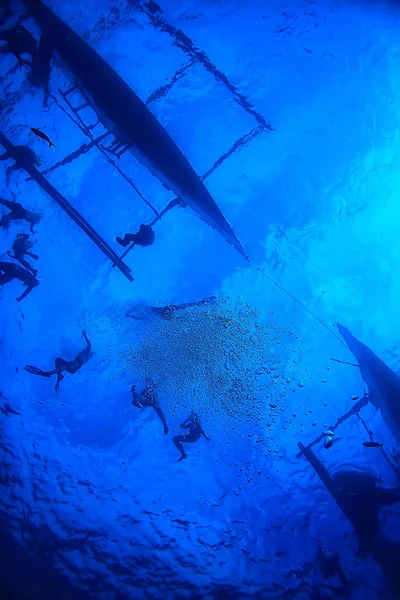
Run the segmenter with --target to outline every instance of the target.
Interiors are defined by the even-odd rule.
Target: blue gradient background
[[[356,369],[330,361],[330,357],[354,362],[346,348],[294,301],[243,260],[223,239],[189,210],[173,209],[155,226],[156,242],[150,248],[137,248],[126,258],[136,280],[130,284],[52,201],[21,173],[14,175],[7,191],[3,166],[0,175],[0,196],[16,193],[20,202],[44,215],[35,236],[41,286],[19,305],[15,300],[20,283],[7,284],[1,293],[1,403],[7,402],[21,415],[0,414],[1,577],[24,598],[159,598],[311,598],[311,588],[324,583],[314,561],[318,544],[339,555],[353,586],[352,600],[392,598],[376,563],[355,558],[357,543],[351,528],[305,460],[295,458],[298,442],[308,443],[352,406],[351,396],[363,396],[364,385]],[[160,1],[161,14],[142,2],[94,0],[63,3],[51,0],[46,3],[105,58],[145,102],[159,87],[171,84],[167,94],[148,103],[151,110],[170,133],[200,175],[251,132],[206,180],[207,187],[237,233],[252,260],[321,319],[334,334],[334,322],[343,323],[397,372],[399,355],[400,252],[399,199],[399,34],[400,14],[394,2],[308,2]],[[243,406],[233,407],[235,418],[216,412],[207,397],[199,402],[210,444],[203,439],[188,450],[189,460],[176,464],[176,450],[152,412],[139,413],[130,406],[130,385],[147,375],[132,359],[145,339],[152,339],[159,353],[158,325],[136,326],[123,315],[138,301],[158,305],[193,301],[211,295],[227,298],[239,321],[243,302],[260,313],[247,327],[274,325],[267,347],[279,347],[282,411],[275,415],[264,398],[247,423]],[[47,177],[116,250],[115,236],[153,219],[151,211],[95,148]],[[29,88],[11,53],[1,59],[1,129],[16,143],[31,145],[46,169],[78,148],[88,139],[51,98],[48,110],[42,108],[42,94]],[[387,485],[395,485],[393,473],[379,456],[361,445],[366,432],[355,416],[340,428],[341,441],[329,452],[315,448],[331,471],[346,466],[367,467]],[[49,368],[56,355],[71,357],[81,348],[80,330],[86,329],[94,347],[94,358],[75,375],[62,381],[60,395],[53,394],[53,381],[32,377],[21,369],[27,363]],[[127,153],[118,164],[159,211],[173,196]],[[159,393],[173,435],[192,399],[176,401],[167,388]],[[184,33],[229,83],[231,88],[176,44],[176,29]],[[379,413],[368,405],[362,416],[390,453],[395,444]],[[62,65],[54,62],[50,89],[55,98],[69,85]],[[14,224],[0,235],[0,252],[5,253],[24,224]],[[167,346],[163,349],[188,377],[185,354]],[[33,136],[28,127],[40,127],[57,145],[57,151]],[[209,346],[212,326],[202,323],[205,343],[198,348],[200,365]],[[385,525],[396,537],[398,506]],[[262,127],[253,114],[258,113],[273,130]],[[247,99],[253,112],[246,111],[238,97]],[[245,349],[239,360],[242,367],[247,361]]]

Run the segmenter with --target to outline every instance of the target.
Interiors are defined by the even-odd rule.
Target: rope
[[[304,304],[297,298],[267,274],[264,270],[253,263],[247,255],[246,257],[248,261],[255,270],[259,272],[275,286],[282,291],[299,305],[306,311],[321,325],[332,335],[348,350],[347,346],[341,338],[333,331],[314,313]]]
[[[394,472],[397,478],[398,480],[399,478],[399,474],[396,468],[392,463],[387,454],[383,448],[379,447],[378,450],[380,450],[388,464]],[[367,432],[369,436],[371,441],[374,441],[374,436],[372,430],[369,429],[365,421],[357,411],[356,415],[359,419]]]
[[[341,364],[345,364],[356,367],[360,367],[359,366],[358,364],[351,363],[346,361],[342,361],[334,358],[330,358],[331,361],[337,362]]]

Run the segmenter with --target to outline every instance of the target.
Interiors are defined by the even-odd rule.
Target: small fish
[[[52,146],[56,148],[57,148],[54,143],[50,140],[48,136],[40,130],[36,128],[30,127],[31,131],[38,137],[48,142],[50,148]]]
[[[358,400],[359,396],[355,395],[357,396],[353,396],[352,395],[351,400],[355,401]]]
[[[333,444],[334,440],[333,441],[332,437],[328,437],[330,438],[327,438],[324,444],[324,448],[327,449],[331,448]]]
[[[362,444],[364,447],[371,448],[383,448],[383,444],[378,443],[374,441],[367,441],[369,442],[365,442]]]

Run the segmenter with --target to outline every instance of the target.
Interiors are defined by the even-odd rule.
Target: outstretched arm
[[[64,377],[61,372],[62,371],[57,371],[57,379],[55,387],[55,392],[58,393],[59,389],[59,385],[62,380]]]
[[[0,203],[11,210],[14,208],[15,204],[15,203],[9,200],[3,199],[5,198],[0,197]],[[2,160],[1,158],[0,156],[0,160]]]
[[[164,428],[164,434],[167,435],[168,433],[168,426],[163,412],[160,406],[158,405],[157,405],[153,407],[155,411],[163,424]]]
[[[87,336],[85,329],[82,332],[82,336],[84,337],[87,347],[86,345],[86,349],[88,352],[89,354],[91,351],[91,343]]]
[[[174,306],[175,310],[181,310],[192,307],[210,303],[211,300],[216,300],[216,296],[212,296],[196,302],[193,302],[187,303],[180,305],[178,305]]]

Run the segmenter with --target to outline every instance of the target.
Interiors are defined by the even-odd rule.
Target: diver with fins
[[[34,259],[34,260],[38,260],[39,256],[29,251],[31,247],[32,249],[33,243],[29,239],[29,234],[18,233],[16,237],[13,244],[13,250],[14,254],[7,250],[7,253],[10,258],[14,259],[21,263],[23,267],[32,272],[35,277],[37,275],[37,271],[25,260],[24,256],[27,255]]]
[[[60,357],[57,357],[54,362],[55,368],[48,371],[44,371],[37,367],[30,365],[25,365],[24,370],[32,374],[44,377],[49,378],[53,375],[57,375],[57,379],[55,387],[55,392],[58,393],[60,382],[65,378],[62,374],[64,371],[74,375],[92,356],[92,348],[91,343],[88,338],[85,331],[82,331],[82,335],[86,343],[86,347],[73,359],[68,361]]]
[[[144,320],[148,316],[147,311],[154,314],[165,320],[170,320],[174,316],[176,312],[180,311],[196,306],[200,306],[210,304],[214,304],[217,299],[215,296],[211,296],[196,302],[187,303],[178,305],[171,305],[160,307],[146,305],[144,312],[141,316],[132,314],[128,311],[125,316],[137,320]]]

